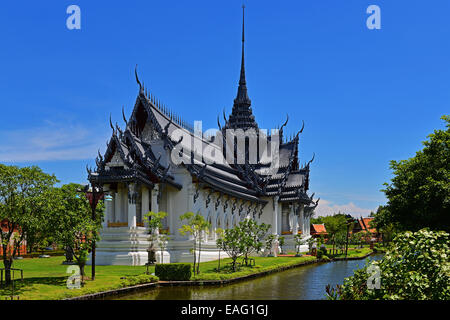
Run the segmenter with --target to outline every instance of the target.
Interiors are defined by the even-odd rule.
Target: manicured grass
[[[14,281],[14,296],[19,295],[21,300],[54,299],[61,299],[121,288],[127,286],[150,281],[149,277],[142,276],[146,270],[146,266],[96,266],[96,281],[86,280],[84,286],[80,289],[67,289],[67,279],[70,274],[66,273],[68,266],[62,264],[64,257],[52,257],[43,259],[36,258],[30,259],[16,260],[13,267],[24,269],[24,281],[18,280]],[[232,273],[229,268],[230,258],[220,260],[221,270],[217,273],[218,261],[204,262],[200,264],[200,274],[192,277],[191,280],[197,281],[212,280],[226,280],[264,272],[276,270],[316,260],[313,256],[303,256],[301,257],[254,257],[256,266],[250,267],[243,266],[236,272]],[[348,257],[363,257],[372,251],[368,248],[354,249],[348,251]],[[0,300],[8,298],[11,294],[11,287],[2,286],[0,290]],[[86,265],[85,272],[88,278],[91,274],[91,267]],[[149,272],[154,274],[154,267],[150,267]],[[16,272],[16,280],[21,276]],[[334,258],[340,258],[346,255],[339,255]],[[242,258],[237,261],[242,262]],[[128,277],[124,281],[123,277]]]
[[[351,250],[349,249],[347,253],[347,258],[358,258],[363,257],[371,253],[373,251],[369,248],[367,247],[365,248],[357,248],[359,249],[352,248]],[[329,255],[328,257],[333,258],[345,258],[345,250],[343,254],[338,254],[333,256]]]
[[[41,259],[37,258],[31,259],[16,260],[13,267],[23,269],[24,271],[24,281],[18,280],[14,281],[14,296],[19,295],[21,300],[56,299],[61,299],[83,295],[98,292],[116,289],[132,284],[134,279],[130,280],[124,280],[120,277],[131,277],[144,274],[146,270],[146,266],[96,266],[96,281],[86,280],[84,286],[80,289],[67,289],[67,279],[70,274],[66,273],[68,266],[62,264],[64,257],[50,257],[52,258]],[[255,257],[256,266],[252,267],[247,267],[243,266],[240,271],[233,273],[227,272],[224,268],[232,259],[221,259],[221,273],[216,272],[218,261],[205,262],[200,264],[200,275],[191,278],[194,280],[221,280],[230,279],[256,273],[268,271],[283,267],[289,266],[303,262],[315,260],[315,257]],[[7,299],[11,294],[11,286],[7,287],[0,287],[0,299]],[[91,273],[91,266],[86,266],[85,270],[86,276],[90,277]],[[154,274],[154,267],[150,267],[149,272]],[[16,272],[16,279],[20,278],[20,274]]]
[[[269,271],[291,266],[310,261],[316,260],[316,257],[306,256],[301,257],[253,257],[255,260],[255,266],[251,267],[242,266],[240,270],[232,273],[227,265],[233,261],[229,258],[220,260],[221,267],[221,271],[217,273],[218,261],[205,262],[200,264],[200,274],[192,277],[192,280],[200,281],[201,280],[226,280]],[[238,262],[243,262],[241,258]]]
[[[18,280],[14,283],[15,287],[14,294],[15,296],[19,295],[21,300],[52,299],[60,299],[92,293],[120,288],[124,286],[127,281],[119,278],[126,276],[134,276],[144,274],[146,270],[146,266],[96,266],[96,277],[95,281],[86,280],[84,286],[80,289],[68,289],[66,284],[67,279],[70,274],[66,273],[68,266],[61,263],[66,259],[63,257],[53,257],[42,259],[38,258],[18,260],[15,261],[13,267],[23,269],[24,271],[24,281]],[[8,288],[0,287],[0,299],[4,299],[11,295],[11,285]],[[91,267],[86,265],[85,270],[86,276],[91,277]],[[16,271],[15,274],[16,279],[20,279],[20,273]],[[149,271],[154,273],[154,269]]]

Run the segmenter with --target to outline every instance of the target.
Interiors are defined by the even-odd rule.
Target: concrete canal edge
[[[223,280],[209,280],[187,281],[161,281],[154,283],[150,283],[133,286],[111,290],[90,294],[64,299],[65,300],[94,300],[112,296],[133,293],[139,292],[160,287],[175,286],[220,286],[256,278],[265,276],[273,273],[287,270],[307,265],[325,262],[329,262],[345,260],[359,260],[367,258],[375,252],[372,252],[362,257],[340,258],[327,261],[322,259],[318,259],[299,263],[270,270],[231,279]]]

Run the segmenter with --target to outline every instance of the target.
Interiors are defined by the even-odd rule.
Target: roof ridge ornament
[[[140,83],[137,71],[137,66],[138,66],[136,63],[135,70],[135,75],[136,81],[138,84],[141,92],[142,90],[143,92],[143,88],[141,82]]]
[[[128,123],[125,116],[124,110],[124,106],[122,106],[122,113],[123,119],[127,127]]]

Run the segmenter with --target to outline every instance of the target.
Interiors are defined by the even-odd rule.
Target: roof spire
[[[245,4],[242,7],[243,12],[242,25],[242,49],[241,66],[239,83],[237,95],[234,101],[232,112],[229,117],[229,121],[225,124],[225,128],[240,128],[246,130],[250,128],[258,128],[257,124],[252,113],[251,105],[251,101],[248,96],[246,84],[245,69]]]
[[[242,5],[243,12],[242,29],[242,50],[241,67],[239,85],[237,99],[241,101],[245,101],[250,103],[250,100],[248,96],[247,91],[245,75],[245,60],[244,56],[245,50],[245,5]]]

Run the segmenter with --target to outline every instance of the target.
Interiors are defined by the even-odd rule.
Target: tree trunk
[[[82,283],[84,281],[85,273],[85,265],[83,264],[81,264],[79,265],[80,269],[80,275]]]
[[[194,237],[194,246],[193,251],[194,261],[193,268],[194,274],[195,276],[196,270],[196,240]]]
[[[218,271],[220,274],[220,250],[219,248],[219,253],[218,266]]]
[[[200,261],[201,256],[200,258],[201,252],[201,240],[200,238],[198,246],[199,250],[197,251],[199,251],[198,255],[197,270],[197,276],[199,273],[199,267],[200,263],[201,259]]]
[[[3,263],[4,263],[5,271],[5,284],[7,285],[11,284],[12,281],[11,276],[11,268],[13,263],[13,259],[11,258],[4,258]]]

